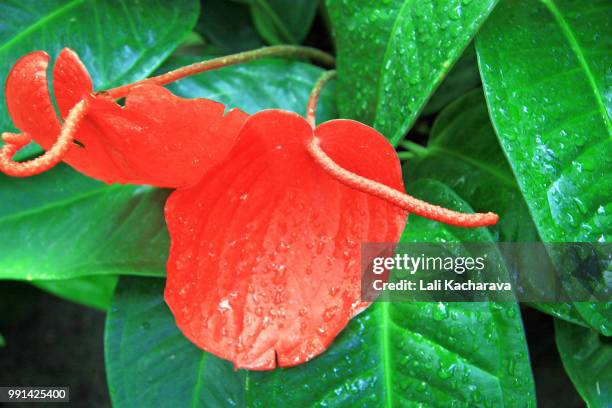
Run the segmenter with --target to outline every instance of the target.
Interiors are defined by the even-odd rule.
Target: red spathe
[[[94,93],[90,76],[75,52],[64,48],[56,61],[53,72],[54,93],[62,118],[66,117],[71,108],[83,99],[88,99],[89,107],[87,115],[80,125],[76,138],[80,145],[75,144],[64,157],[64,161],[88,176],[110,183],[150,184],[160,187],[181,187],[196,184],[205,172],[224,158],[233,146],[238,132],[248,115],[240,110],[234,109],[225,114],[223,104],[202,98],[188,99],[177,97],[163,87],[155,85],[143,85],[135,88],[127,95],[124,107],[101,94]],[[15,63],[6,81],[5,92],[8,109],[16,127],[30,134],[45,150],[49,150],[59,135],[61,128],[48,91],[47,72],[49,57],[46,53],[39,51],[28,54]]]
[[[352,317],[366,306],[360,300],[360,243],[365,242],[398,242],[408,213],[383,200],[347,187],[326,174],[307,153],[305,145],[313,136],[313,129],[301,116],[280,110],[267,110],[249,117],[239,134],[237,142],[225,161],[213,169],[195,186],[173,192],[166,206],[166,218],[171,237],[165,297],[182,332],[201,348],[234,362],[237,368],[270,369],[276,366],[291,366],[305,362],[324,351]],[[375,130],[357,122],[348,120],[334,120],[318,126],[314,132],[325,152],[342,167],[403,192],[400,163],[391,145]]]

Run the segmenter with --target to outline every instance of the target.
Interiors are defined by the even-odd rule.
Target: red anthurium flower
[[[314,130],[305,119],[295,114],[279,110],[267,110],[251,116],[240,132],[238,141],[227,160],[207,174],[197,186],[173,192],[166,206],[166,217],[172,241],[167,270],[166,300],[184,334],[202,348],[235,362],[236,366],[253,369],[265,369],[302,363],[323,351],[354,315],[365,307],[360,301],[360,274],[359,255],[361,242],[393,242],[399,240],[408,212],[381,199],[344,185],[324,171],[309,155],[305,145],[316,135],[326,153],[344,168],[399,190],[403,190],[400,164],[391,145],[373,129],[352,120],[335,120],[322,124]]]
[[[77,133],[76,146],[69,138],[59,158],[86,175],[108,182],[147,184],[163,187],[179,187],[196,183],[209,168],[225,157],[232,146],[238,131],[247,116],[244,112],[234,109],[225,114],[224,105],[207,99],[186,99],[177,97],[161,86],[146,84],[130,89],[125,98],[125,106],[121,106],[104,93],[94,93],[90,76],[76,54],[65,48],[56,61],[53,72],[53,86],[57,104],[65,126]],[[16,127],[31,137],[49,152],[63,131],[48,93],[47,72],[49,57],[45,52],[33,52],[20,59],[11,70],[6,81],[5,91],[8,109]],[[71,110],[78,105],[79,121],[74,123],[66,120]],[[27,136],[9,138],[9,142],[23,144],[29,140]],[[10,173],[10,164],[5,157],[4,168]],[[12,166],[17,168],[13,175],[20,175],[20,166]],[[32,174],[26,170],[24,175]]]
[[[351,120],[333,120],[314,128],[314,114],[321,85],[331,77],[331,70],[317,83],[308,104],[307,119],[283,110],[268,110],[249,116],[235,109],[224,115],[223,105],[204,99],[184,99],[174,96],[160,85],[203,70],[274,54],[321,56],[319,51],[281,45],[191,65],[163,75],[95,94],[89,75],[73,51],[63,50],[54,66],[54,91],[63,123],[58,120],[47,89],[48,56],[40,51],[19,59],[6,81],[6,99],[12,119],[22,134],[2,134],[7,143],[0,151],[0,170],[10,175],[27,176],[46,170],[62,159],[85,174],[108,182],[137,183],[179,188],[170,195],[165,212],[171,239],[165,298],[184,334],[201,348],[234,362],[238,368],[263,369],[300,364],[322,352],[355,314],[368,305],[360,300],[360,243],[365,242],[394,242],[399,239],[409,212],[454,225],[472,227],[496,224],[496,214],[462,214],[418,200],[404,193],[400,164],[392,146],[375,129]],[[11,161],[15,152],[32,138],[48,151],[43,156],[23,164]],[[124,97],[124,107],[114,101]]]
[[[497,216],[493,214],[461,214],[422,202],[404,194],[400,164],[393,148],[386,139],[372,128],[351,120],[333,120],[314,128],[303,117],[282,110],[267,110],[249,117],[240,131],[237,144],[224,161],[206,175],[198,185],[172,193],[166,207],[166,218],[172,241],[167,270],[166,300],[184,334],[202,348],[234,362],[238,368],[266,369],[303,363],[323,351],[354,315],[366,306],[360,300],[360,243],[365,242],[397,242],[402,232],[409,211],[456,225],[471,226],[495,224]]]

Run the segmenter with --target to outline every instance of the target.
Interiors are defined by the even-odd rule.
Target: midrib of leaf
[[[110,313],[107,313],[105,320],[104,329],[104,363],[105,367],[108,367],[109,357],[106,345],[110,338],[109,334],[110,332],[109,328],[110,324]],[[119,338],[119,359],[123,366],[123,353],[120,351],[125,349],[125,343],[126,339],[125,332],[125,319],[120,319],[119,321],[121,326],[120,331],[121,334]],[[126,376],[121,376],[121,382],[123,385],[123,390],[129,389],[129,385],[126,382]],[[113,293],[113,298],[111,301],[111,308],[115,298],[116,290],[114,295]],[[109,392],[112,398],[114,392]],[[119,277],[118,286],[120,282],[122,277]],[[116,337],[111,341],[116,342]]]
[[[96,38],[98,42],[98,45],[100,53],[99,57],[99,61],[102,66],[106,65],[105,57],[104,59],[105,51],[105,43],[102,38],[102,25],[100,19],[100,14],[98,9],[98,5],[96,1],[92,2],[93,9],[92,13],[93,13],[96,26]]]
[[[382,333],[380,345],[383,364],[385,389],[386,389],[385,407],[389,408],[393,408],[393,397],[391,392],[393,381],[391,374],[391,364],[389,348],[390,341],[388,333],[391,326],[396,323],[390,321],[388,309],[388,302],[380,302],[381,306],[381,319]],[[478,370],[484,374],[494,379],[499,389],[499,395],[504,395],[501,378],[499,371],[493,371],[485,366],[477,364],[471,356],[462,355],[459,351],[451,349],[435,340],[426,336],[420,332],[413,331],[432,345],[440,347],[459,358],[463,364],[470,366]],[[433,387],[450,398],[457,398],[446,389],[430,384]],[[497,322],[492,309],[493,302],[487,301],[487,308],[490,310],[491,318]],[[499,339],[503,337],[500,329],[503,324],[495,324]],[[498,347],[502,355],[505,349]],[[468,403],[465,399],[461,401]],[[413,378],[419,379],[417,376]],[[404,397],[400,394],[399,397]]]
[[[393,408],[393,401],[392,394],[393,386],[391,368],[392,370],[389,347],[390,342],[389,337],[389,332],[390,326],[389,321],[388,302],[381,302],[380,310],[382,321],[382,333],[380,343],[380,350],[382,357],[382,362],[383,374],[386,392],[385,393],[385,406],[388,408]]]
[[[558,8],[554,0],[541,0],[551,13],[559,26],[563,34],[566,38],[572,50],[575,54],[583,70],[595,97],[600,112],[603,117],[609,136],[612,136],[612,122],[609,116],[601,94],[598,89],[594,76],[581,48],[572,30],[566,21],[561,12]]]
[[[0,224],[5,222],[10,221],[32,215],[34,215],[50,211],[56,208],[65,206],[111,191],[120,189],[125,186],[117,185],[106,186],[80,194],[48,204],[42,205],[33,209],[18,212],[7,215],[0,218]]]
[[[246,371],[245,376],[244,396],[245,408],[249,408],[250,406],[248,397],[250,392],[250,371]]]
[[[506,406],[506,400],[504,391],[504,387],[502,387],[501,377],[499,373],[495,373],[493,377],[497,380],[496,382],[498,386],[500,391],[499,393],[502,397],[502,402],[503,402],[502,406]],[[494,321],[498,321],[497,320],[495,312],[492,308],[493,306],[493,302],[487,302],[487,306],[491,315],[491,317]],[[500,332],[501,324],[495,324],[495,330],[498,335],[498,339],[503,338],[503,333]],[[500,361],[500,366],[503,371],[503,361]],[[504,351],[504,348],[500,346],[500,350]],[[505,354],[500,353],[500,358]],[[490,236],[490,232],[488,235]],[[499,340],[498,343],[499,346]],[[519,313],[521,312],[516,312]]]
[[[192,399],[192,408],[198,408],[198,395],[200,394],[203,383],[202,379],[203,375],[202,374],[206,364],[210,356],[209,352],[201,351],[202,356],[198,365],[197,373],[198,379],[195,386],[194,393]],[[250,391],[250,371],[246,370],[244,378],[244,408],[248,408],[251,406],[248,399]],[[274,374],[279,371],[277,367]],[[273,399],[274,402],[277,399]]]
[[[399,25],[400,18],[401,18],[408,8],[408,6],[411,2],[411,0],[405,0],[400,8],[394,21],[393,25],[386,42],[385,51],[381,62],[379,71],[377,88],[376,93],[376,99],[375,103],[376,109],[374,113],[374,121],[376,121],[376,117],[379,111],[378,106],[381,99],[381,95],[383,92],[383,81],[385,66],[385,62],[389,59],[389,55],[391,52],[391,40]],[[418,53],[418,46],[415,51]]]
[[[446,155],[448,155],[463,161],[490,174],[508,187],[518,191],[518,185],[512,179],[501,172],[477,160],[471,158],[460,153],[443,147],[437,146],[432,146],[427,148],[432,154],[437,152]]]
[[[519,191],[518,185],[513,178],[490,166],[489,166],[483,162],[471,158],[457,151],[444,147],[440,146],[441,142],[447,139],[450,135],[447,129],[461,120],[461,116],[458,115],[445,125],[446,129],[440,132],[437,137],[433,140],[431,145],[428,144],[426,150],[431,153],[435,153],[437,152],[450,155],[488,173],[510,188]]]
[[[280,30],[287,40],[291,43],[296,43],[297,41],[290,31],[289,31],[281,21],[279,17],[268,3],[266,0],[257,0],[255,4],[259,6],[268,16],[272,20],[276,27]]]
[[[128,23],[131,32],[133,37],[136,41],[140,47],[145,48],[142,39],[137,30],[134,24],[134,22],[127,8],[124,0],[119,0],[119,2],[121,6],[122,11]],[[169,27],[172,24],[168,24]]]
[[[206,362],[208,360],[209,354],[206,352],[202,351],[200,361],[198,365],[196,386],[194,388],[194,392],[192,398],[192,408],[196,408],[198,405],[198,397],[201,390],[202,384],[202,376],[203,378],[202,372]]]
[[[0,52],[6,51],[4,50],[9,47],[31,33],[33,31],[48,22],[49,22],[80,4],[84,3],[85,0],[72,0],[72,1],[58,8],[54,11],[44,16],[33,23],[21,31],[16,35],[0,47]]]

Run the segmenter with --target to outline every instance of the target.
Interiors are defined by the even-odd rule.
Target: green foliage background
[[[337,117],[354,118],[375,127],[398,148],[408,193],[432,202],[465,211],[494,211],[502,215],[500,224],[488,229],[462,230],[411,216],[402,241],[501,242],[609,242],[612,235],[612,5],[609,1],[537,0],[326,0],[250,0],[96,1],[92,0],[4,1],[0,1],[0,81],[20,55],[42,48],[54,58],[66,46],[76,50],[91,73],[97,89],[105,89],[198,60],[270,44],[305,44],[333,51],[337,57],[337,80],[325,88],[318,111],[318,121]],[[170,406],[175,407],[365,406],[528,407],[537,404],[530,360],[519,304],[475,303],[377,303],[355,318],[324,354],[301,366],[269,372],[234,371],[229,363],[196,348],[180,334],[162,298],[168,240],[162,212],[168,192],[147,187],[106,185],[81,175],[63,165],[32,179],[0,178],[0,279],[25,281],[63,298],[107,311],[105,350],[109,390],[114,407]],[[251,113],[268,108],[281,108],[303,114],[310,89],[324,69],[307,62],[269,59],[202,74],[174,83],[169,89],[181,96],[210,98]],[[588,407],[612,406],[611,304],[577,302],[529,305],[554,317],[558,348],[564,367]],[[0,105],[0,129],[13,130],[2,98]],[[22,157],[35,155],[39,148],[30,146]],[[12,339],[0,337],[0,347]]]

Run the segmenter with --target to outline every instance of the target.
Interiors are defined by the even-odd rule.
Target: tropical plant
[[[410,215],[401,242],[609,242],[612,237],[612,3],[605,0],[424,0],[420,1],[310,0],[223,0],[123,1],[1,0],[0,5],[0,79],[4,82],[15,61],[33,50],[46,50],[54,59],[65,46],[77,51],[92,77],[95,89],[109,89],[202,60],[270,45],[305,45],[335,54],[336,79],[324,85],[317,108],[317,123],[334,118],[352,118],[375,128],[392,144],[401,160],[406,191],[421,199],[462,212],[496,212],[501,222],[488,228],[463,229]],[[104,348],[109,397],[115,407],[269,407],[273,406],[378,407],[530,407],[549,403],[535,391],[565,375],[562,371],[533,376],[539,370],[533,356],[541,339],[524,335],[525,314],[553,319],[559,357],[578,394],[590,408],[612,406],[611,302],[519,303],[475,302],[376,302],[355,317],[322,354],[300,365],[268,371],[233,370],[233,364],[195,346],[180,332],[163,296],[169,241],[163,212],[169,190],[145,186],[106,184],[84,176],[63,163],[41,176],[21,179],[0,175],[0,280],[23,281],[62,298],[106,312]],[[264,58],[193,75],[167,85],[174,94],[187,98],[208,98],[251,114],[274,107],[304,115],[310,93],[326,68],[313,59]],[[15,130],[3,99],[0,105],[0,130]],[[40,155],[41,148],[33,142],[17,154],[20,161]],[[0,311],[11,314],[12,296],[0,297]],[[601,275],[598,284],[610,287],[610,276]],[[0,347],[12,341],[5,331]],[[352,149],[350,137],[343,148]]]

